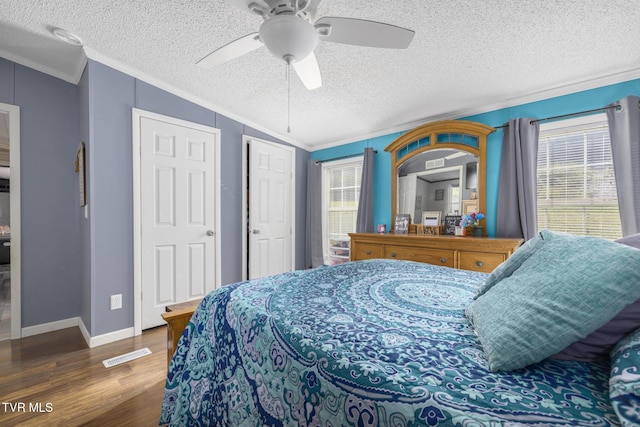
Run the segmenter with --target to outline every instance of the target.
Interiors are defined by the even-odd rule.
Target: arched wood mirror
[[[480,123],[457,120],[447,120],[422,125],[402,135],[384,149],[391,153],[392,209],[391,225],[394,224],[396,214],[410,214],[412,224],[423,224],[423,217],[433,218],[433,213],[440,213],[440,221],[443,222],[446,216],[462,215],[474,212],[486,212],[486,137],[496,129]]]

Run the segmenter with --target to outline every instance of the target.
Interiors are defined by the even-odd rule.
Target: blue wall
[[[132,327],[134,323],[133,284],[133,189],[132,162],[132,117],[131,110],[135,105],[136,79],[92,61],[88,62],[89,89],[89,113],[90,121],[88,169],[90,180],[88,189],[89,199],[89,219],[91,230],[91,325],[89,331],[92,336]],[[111,294],[123,294],[123,310],[110,311],[109,302]]]
[[[628,95],[640,95],[640,79],[607,86],[511,107],[463,118],[496,127],[505,124],[510,118],[527,117],[537,119],[601,108]],[[351,154],[361,153],[365,147],[369,146],[378,150],[374,174],[374,224],[384,223],[390,230],[391,214],[391,196],[390,171],[391,155],[383,149],[404,132],[396,133],[312,152],[311,159],[324,160]],[[495,235],[498,184],[503,132],[499,129],[488,137],[487,144],[487,193],[486,197],[487,211],[487,231],[490,236]]]
[[[20,129],[21,185],[21,204],[22,326],[26,327],[79,316],[81,295],[79,260],[81,256],[79,242],[79,197],[77,176],[74,171],[74,160],[80,138],[78,128],[78,90],[77,86],[0,58],[0,102],[19,106],[21,119]]]

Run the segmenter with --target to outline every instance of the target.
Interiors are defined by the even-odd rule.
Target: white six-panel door
[[[215,176],[217,133],[141,116],[140,124],[140,246],[142,305],[142,330],[164,324],[161,314],[167,305],[201,298],[216,287],[216,180]]]
[[[249,278],[251,279],[292,271],[292,200],[291,193],[293,177],[292,172],[293,155],[291,150],[278,144],[272,144],[252,139],[249,145],[249,167]]]

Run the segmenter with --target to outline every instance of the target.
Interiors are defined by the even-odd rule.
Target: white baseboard
[[[90,343],[91,341],[91,336],[83,321],[81,317],[79,317],[79,328],[88,346],[91,347]]]
[[[80,317],[71,318],[48,323],[22,328],[22,338],[26,337],[41,334],[72,327],[78,326],[88,346],[91,348],[106,344],[134,336],[134,328],[132,327],[92,337]]]
[[[93,337],[91,337],[87,342],[90,348],[96,347],[123,339],[133,337],[134,335],[134,327],[124,329],[120,330],[111,332]]]
[[[74,318],[65,319],[57,321],[22,328],[22,335],[21,333],[22,338],[45,333],[46,333],[71,327],[78,326],[80,319],[79,317],[72,317]]]
[[[91,348],[99,346],[134,336],[134,328],[132,327],[124,329],[93,337],[91,336],[83,322],[81,318],[79,321],[79,327],[82,334],[88,346]]]

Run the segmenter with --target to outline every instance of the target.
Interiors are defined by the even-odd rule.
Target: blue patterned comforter
[[[562,426],[602,426],[619,425],[608,398],[609,365],[550,360],[510,373],[490,373],[478,341],[463,313],[486,274],[403,261],[371,260],[291,273],[226,286],[206,296],[183,333],[168,373],[160,423],[175,426],[202,425],[229,426],[490,426],[513,425]]]

